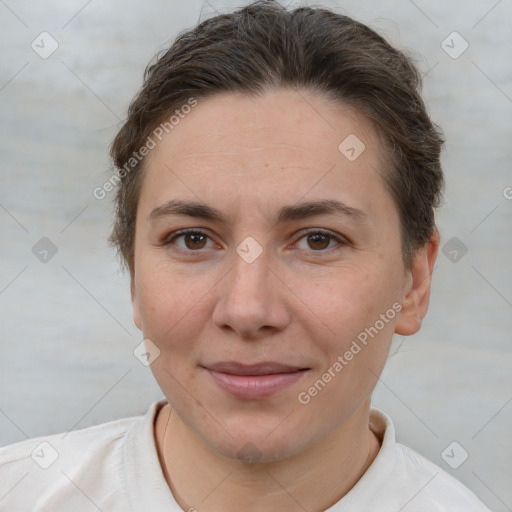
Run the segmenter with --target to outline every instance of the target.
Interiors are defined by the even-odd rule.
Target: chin
[[[259,438],[249,439],[246,435],[239,438],[222,441],[214,446],[215,451],[224,457],[236,461],[242,462],[248,466],[256,464],[262,464],[271,463],[286,459],[294,455],[301,449],[297,449],[296,442],[291,445],[269,441],[264,432]]]
[[[268,416],[257,418],[253,414],[249,414],[245,417],[239,415],[235,421],[230,422],[222,421],[222,427],[216,423],[206,431],[200,427],[200,434],[208,445],[216,452],[226,458],[251,464],[258,463],[269,463],[283,460],[301,453],[317,441],[316,437],[321,437],[321,433],[316,434],[305,431],[303,421],[295,423],[292,418],[293,414],[288,417],[284,414],[278,416]]]

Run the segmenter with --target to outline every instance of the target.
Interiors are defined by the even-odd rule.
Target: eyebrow
[[[277,216],[277,223],[282,223],[293,220],[299,220],[318,215],[341,215],[351,217],[358,221],[368,221],[368,215],[361,210],[350,206],[340,201],[334,200],[318,200],[289,205],[282,207]],[[166,216],[175,215],[181,215],[229,224],[228,218],[219,210],[199,201],[170,200],[164,204],[157,207],[152,210],[149,216],[149,220],[152,221]]]

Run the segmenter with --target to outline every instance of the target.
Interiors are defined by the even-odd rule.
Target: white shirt
[[[6,512],[138,512],[183,512],[171,493],[160,466],[154,435],[154,421],[159,410],[167,401],[161,400],[152,404],[145,415],[122,419],[67,433],[25,440],[0,449],[0,512]],[[369,468],[353,488],[327,512],[491,512],[467,488],[443,470],[414,451],[396,442],[394,427],[390,418],[379,410],[371,408],[370,426],[382,442],[379,453]]]

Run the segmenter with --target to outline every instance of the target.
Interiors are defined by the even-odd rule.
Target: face
[[[160,386],[181,420],[214,450],[232,459],[248,441],[257,447],[263,460],[274,460],[303,451],[342,426],[368,401],[386,360],[393,332],[398,329],[405,311],[399,311],[412,282],[402,263],[398,212],[383,180],[383,148],[370,123],[354,112],[305,91],[300,93],[282,90],[256,99],[234,94],[217,95],[200,103],[151,151],[146,162],[137,215],[132,297],[135,323],[161,353],[150,366]],[[236,362],[247,365],[270,361],[299,369],[294,375],[253,378],[258,391],[251,388],[247,377],[226,377],[208,369],[220,362]]]

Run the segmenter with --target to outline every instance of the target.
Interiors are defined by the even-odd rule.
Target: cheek
[[[144,265],[141,261],[141,267],[137,271],[138,279],[137,294],[142,315],[146,321],[146,327],[168,328],[185,316],[189,310],[193,315],[194,309],[208,290],[208,282],[197,273],[186,273],[170,266],[164,262],[156,261]]]
[[[375,265],[371,269],[351,265],[331,274],[325,280],[315,283],[314,289],[302,290],[303,296],[308,297],[307,303],[329,329],[331,336],[345,340],[352,338],[371,323],[372,324],[378,319],[380,314],[385,312],[393,303],[394,292],[393,277],[387,273],[390,279],[382,279],[386,273]]]
[[[393,307],[396,302],[396,290],[393,273],[374,266],[371,270],[353,267],[344,269],[335,280],[331,279],[328,285],[314,287],[314,294],[310,294],[312,309],[319,312],[319,316],[326,327],[318,326],[318,321],[314,322],[314,316],[311,316],[309,335],[323,355],[320,375],[329,370],[336,375],[329,387],[331,391],[323,395],[333,394],[344,400],[355,394],[364,394],[373,388],[378,375],[385,363],[388,354],[397,314]],[[339,364],[334,367],[336,360]],[[341,389],[345,390],[339,395]]]
[[[187,312],[191,310],[191,305],[196,301],[194,295],[194,286],[183,286],[173,273],[158,266],[150,266],[137,270],[138,281],[137,286],[137,299],[142,321],[143,335],[153,341],[163,350],[162,341],[172,337],[173,333],[187,317]]]
[[[190,364],[184,364],[186,360],[194,361],[194,351],[204,325],[202,318],[206,316],[205,304],[201,301],[208,289],[205,282],[190,276],[185,278],[159,264],[143,271],[139,271],[139,280],[138,295],[143,327],[143,335],[155,343],[161,352],[151,365],[151,370],[157,382],[173,406],[180,410],[191,407],[187,400],[188,395],[183,389],[195,389],[198,376],[196,368]]]

